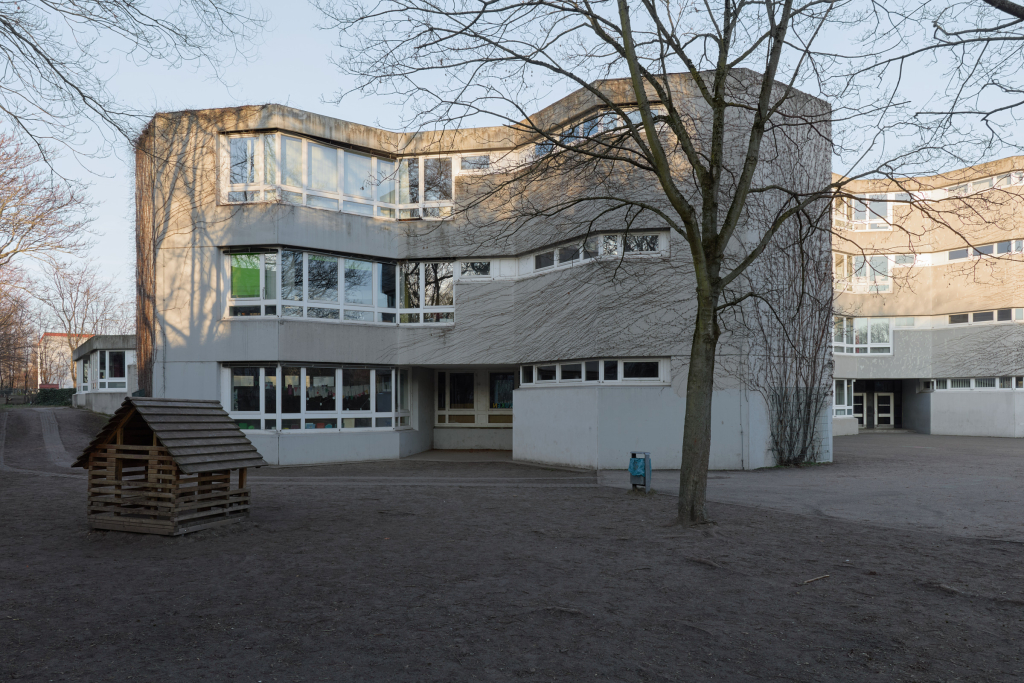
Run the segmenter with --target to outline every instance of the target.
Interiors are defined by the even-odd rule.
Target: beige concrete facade
[[[925,433],[1024,437],[1024,263],[1024,157],[1017,156],[935,176],[893,181],[857,181],[847,187],[850,197],[835,202],[833,247],[836,283],[835,377],[836,417],[856,416],[862,428],[906,428]]]

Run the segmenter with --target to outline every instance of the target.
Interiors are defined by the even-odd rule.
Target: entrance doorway
[[[893,428],[893,415],[894,393],[874,393],[875,423],[876,428]]]
[[[865,393],[854,393],[853,398],[853,416],[857,419],[859,427],[865,427],[865,422],[864,413],[865,397]]]

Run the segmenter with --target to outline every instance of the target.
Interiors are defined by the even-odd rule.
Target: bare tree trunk
[[[705,301],[705,297],[700,297],[691,348],[687,385],[678,506],[679,523],[688,526],[709,522],[706,506],[706,487],[711,435],[711,413],[715,371],[715,354],[720,333],[715,314],[715,301]]]

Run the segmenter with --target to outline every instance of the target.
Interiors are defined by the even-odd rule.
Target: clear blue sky
[[[273,17],[256,61],[229,67],[225,73],[227,85],[209,78],[209,72],[187,68],[174,70],[159,64],[136,67],[112,54],[104,68],[109,70],[111,91],[122,101],[146,111],[168,111],[186,108],[207,108],[269,102],[281,103],[360,123],[398,126],[398,111],[385,103],[353,100],[341,107],[321,101],[344,84],[343,78],[328,61],[333,49],[334,33],[315,29],[319,15],[305,2],[265,2]],[[99,235],[89,260],[108,275],[120,274],[129,278],[134,268],[134,244],[131,233],[134,216],[133,193],[129,172],[132,161],[123,145],[114,156],[86,161],[86,168],[69,157],[59,164],[60,171],[90,184],[90,194],[96,205],[92,213],[96,220],[94,226]]]

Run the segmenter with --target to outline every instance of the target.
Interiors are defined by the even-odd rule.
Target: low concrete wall
[[[513,430],[509,428],[472,428],[444,427],[434,426],[433,431],[433,448],[441,450],[513,450]]]
[[[856,417],[847,416],[842,417],[833,417],[832,422],[833,436],[840,436],[857,435],[859,430],[859,425]]]
[[[1024,392],[1004,390],[957,391],[953,390],[939,390],[931,394],[931,434],[947,435],[1013,437],[1024,437]]]
[[[673,386],[566,386],[521,388],[515,391],[514,459],[586,468],[626,469],[630,451],[650,452],[654,469],[676,469],[680,467],[685,401]],[[767,420],[763,402],[758,394],[737,389],[715,391],[712,406],[712,438],[710,469],[751,469],[775,464],[767,450]]]
[[[95,412],[108,415],[113,415],[123,402],[128,395],[127,393],[113,392],[88,392],[86,393],[76,393],[72,398],[72,405],[77,408],[83,408]]]

